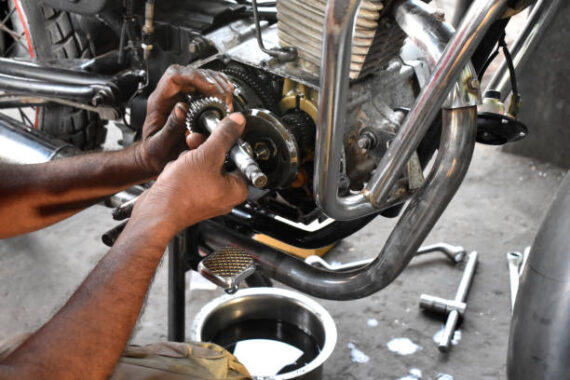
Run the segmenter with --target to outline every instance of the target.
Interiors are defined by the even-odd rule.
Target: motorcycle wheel
[[[89,58],[93,55],[90,47],[87,38],[74,28],[69,13],[57,10],[44,5],[41,0],[7,0],[6,15],[0,19],[0,29],[4,31],[3,35],[4,47],[0,52],[3,56],[12,57],[23,57],[37,59],[56,59]],[[99,147],[104,141],[106,134],[106,129],[96,113],[61,105],[48,105],[39,107],[18,108],[17,112],[24,123],[31,127],[42,130],[50,135],[71,143],[81,149],[93,149]]]

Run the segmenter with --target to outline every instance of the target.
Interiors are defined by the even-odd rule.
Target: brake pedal
[[[255,272],[255,264],[251,256],[242,249],[234,247],[226,247],[206,257],[199,263],[198,268],[200,274],[215,284],[221,287],[229,294],[235,293],[238,289],[241,282]]]

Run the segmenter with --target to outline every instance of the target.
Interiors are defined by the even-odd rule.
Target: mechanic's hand
[[[222,73],[209,70],[195,69],[172,64],[168,69],[158,83],[156,88],[149,97],[146,116],[142,134],[142,140],[138,154],[138,160],[143,169],[157,175],[169,161],[174,160],[186,147],[184,140],[185,132],[185,119],[188,108],[183,98],[185,94],[196,92],[208,96],[215,96],[226,102],[231,111],[233,87],[228,78]]]
[[[174,161],[168,164],[158,178],[154,185],[138,199],[132,215],[132,219],[149,218],[159,222],[161,229],[172,235],[189,226],[203,220],[227,213],[236,205],[244,201],[248,196],[247,184],[241,175],[234,173],[223,173],[222,169],[226,154],[235,142],[241,135],[245,126],[245,120],[242,114],[234,113],[222,120],[206,141],[202,143],[203,139],[200,135],[194,133],[188,136],[187,141],[192,150],[184,152]]]

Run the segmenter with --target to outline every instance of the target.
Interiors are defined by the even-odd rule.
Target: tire
[[[69,13],[57,10],[44,5],[42,0],[9,0],[9,9],[16,8],[17,12],[13,13],[11,19],[13,28],[24,33],[26,40],[27,50],[20,44],[15,52],[15,56],[28,56],[39,59],[57,59],[88,58],[93,55],[87,39],[78,31],[74,29]],[[50,105],[39,107],[35,114],[34,127],[44,131],[50,135],[71,143],[82,150],[98,148],[104,141],[106,134],[106,129],[96,113],[61,105]]]
[[[508,351],[507,368],[508,380],[568,379],[570,372],[570,279],[570,175],[568,172],[534,240],[528,260],[521,279],[511,323]]]

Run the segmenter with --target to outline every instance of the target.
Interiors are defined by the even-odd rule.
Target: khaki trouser
[[[110,379],[114,380],[165,379],[169,380],[188,379],[204,380],[225,379],[252,379],[247,370],[231,353],[216,344],[199,342],[180,343],[172,342],[161,342],[144,346],[128,346],[116,366]],[[20,346],[31,334],[27,333],[0,341],[0,362],[2,361]]]

